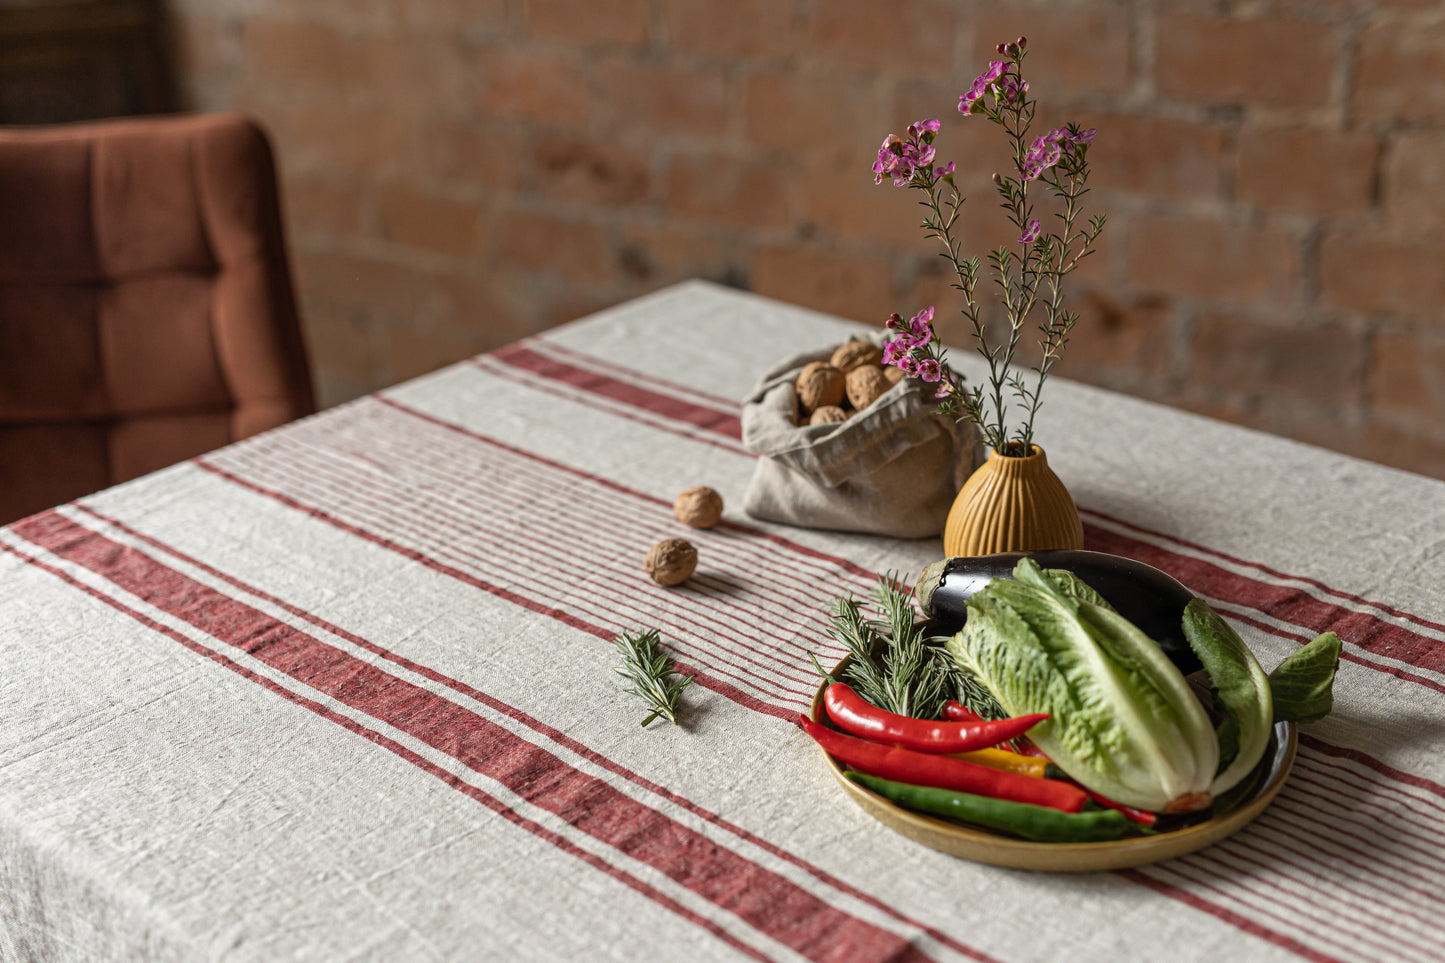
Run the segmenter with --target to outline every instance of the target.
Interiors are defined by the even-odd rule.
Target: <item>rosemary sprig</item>
[[[624,663],[613,669],[633,684],[626,690],[639,696],[654,710],[640,723],[644,728],[660,715],[675,725],[681,692],[696,678],[691,675],[679,682],[670,681],[669,676],[675,675],[673,659],[662,649],[660,634],[657,629],[649,629],[634,635],[624,631],[614,641]]]
[[[851,597],[836,599],[832,605],[830,635],[846,647],[852,656],[842,678],[865,700],[885,710],[919,718],[940,718],[943,702],[954,695],[957,671],[947,655],[925,644],[923,629],[916,624],[911,598],[895,586],[906,582],[886,572],[873,595],[882,620],[866,620],[862,614],[862,603]]]

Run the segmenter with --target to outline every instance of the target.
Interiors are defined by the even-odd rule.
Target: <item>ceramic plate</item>
[[[1294,763],[1297,747],[1297,726],[1293,723],[1277,723],[1257,774],[1254,788],[1228,813],[1186,827],[1149,836],[1114,841],[1083,843],[1054,843],[1029,841],[909,811],[845,778],[843,766],[824,752],[828,767],[850,798],[871,816],[900,833],[933,849],[978,862],[1019,869],[1076,872],[1118,869],[1160,861],[1193,852],[1229,836],[1257,817],[1280,791]],[[812,719],[826,724],[821,685],[813,702]]]

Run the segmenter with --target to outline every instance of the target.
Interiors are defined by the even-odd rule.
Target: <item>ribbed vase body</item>
[[[958,493],[946,522],[943,543],[949,556],[976,556],[1007,552],[1083,548],[1083,530],[1076,506],[1064,485],[1048,466],[1044,451],[1035,445],[1028,456],[1008,456],[992,450],[986,462],[973,473]]]

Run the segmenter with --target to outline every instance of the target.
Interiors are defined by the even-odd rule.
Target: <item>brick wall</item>
[[[882,136],[924,116],[943,119],[942,153],[957,159],[972,197],[964,230],[970,250],[1006,237],[985,181],[1000,156],[997,129],[954,112],[958,97],[1001,39],[1030,36],[1029,77],[1052,122],[1067,117],[1097,128],[1093,201],[1111,215],[1101,251],[1075,278],[1074,303],[1084,316],[1060,373],[1445,478],[1445,8],[1436,0],[1254,0],[1250,2],[902,0],[171,0],[182,76],[192,107],[246,109],[268,124],[278,144],[300,293],[322,400],[333,403],[686,277],[703,276],[868,322],[950,298],[940,260],[917,232],[912,194],[873,185],[867,170]]]

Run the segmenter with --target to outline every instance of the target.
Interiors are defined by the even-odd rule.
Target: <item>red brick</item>
[[[958,4],[938,0],[893,0],[885,6],[871,0],[830,0],[810,7],[800,44],[812,61],[871,71],[923,73],[946,71],[951,67]]]
[[[756,229],[783,226],[790,222],[790,187],[772,164],[740,160],[720,155],[699,156],[679,156],[672,161],[667,175],[666,200],[669,213],[709,222]]]
[[[790,56],[797,52],[805,22],[793,12],[790,5],[773,0],[730,0],[726,3],[702,2],[695,0],[665,0],[664,9],[671,47],[686,53],[698,53],[731,60],[735,58],[774,58]]]
[[[1445,440],[1429,436],[1420,431],[1371,420],[1359,434],[1357,442],[1344,450],[1357,456],[1405,470],[1445,480]]]
[[[1155,86],[1162,95],[1208,103],[1243,103],[1277,107],[1305,107],[1325,105],[1330,101],[1330,78],[1341,51],[1341,39],[1337,28],[1315,21],[1268,18],[1224,19],[1214,16],[1183,12],[1161,15],[1156,27]]]
[[[1170,348],[1177,321],[1172,302],[1157,295],[1122,295],[1106,290],[1072,285],[1066,295],[1065,307],[1079,315],[1058,370],[1065,377],[1117,387],[1134,386],[1142,376],[1157,376],[1166,373],[1170,360]]]
[[[264,84],[278,88],[323,87],[340,91],[356,78],[356,60],[347,38],[334,29],[310,21],[251,19],[242,24],[240,35],[242,52],[247,71]]]
[[[1353,108],[1359,122],[1397,121],[1438,124],[1445,121],[1445,23],[1407,26],[1384,20],[1368,28],[1360,39],[1354,76]]]
[[[1082,6],[1047,3],[1020,4],[1011,2],[983,4],[972,19],[973,44],[971,60],[963,68],[969,79],[983,71],[990,60],[1000,59],[995,46],[1025,33],[1029,42],[1022,75],[1030,82],[1030,94],[1049,103],[1066,102],[1091,93],[1119,93],[1128,90],[1132,82],[1132,32],[1128,8],[1118,3],[1104,3]]]
[[[1361,399],[1364,380],[1365,334],[1348,326],[1319,323],[1282,324],[1231,314],[1207,313],[1195,319],[1189,354],[1189,382],[1202,390],[1249,396],[1285,397],[1317,405],[1340,407]]]
[[[390,185],[379,189],[377,197],[378,232],[383,239],[421,252],[464,259],[476,251],[482,235],[481,213],[475,205],[421,192],[403,185]]]
[[[886,245],[911,251],[926,252],[941,249],[936,241],[926,241],[919,225],[925,210],[917,205],[926,196],[920,191],[893,187],[890,180],[875,186],[872,173],[861,167],[819,171],[808,174],[792,189],[782,187],[785,196],[796,190],[801,200],[800,221],[808,223],[826,236]],[[768,177],[779,182],[776,171],[768,170]]]
[[[455,118],[437,117],[424,120],[408,153],[407,164],[420,183],[474,186],[492,191],[506,191],[517,187],[522,181],[524,164],[519,160],[530,156],[533,146],[526,133],[510,122],[468,122]]]
[[[593,223],[571,219],[558,218],[527,211],[504,211],[497,216],[493,246],[496,263],[504,268],[533,273],[550,273],[573,281],[594,282],[613,280],[617,272],[617,260],[614,241],[607,230]]]
[[[707,229],[690,228],[671,219],[658,224],[633,224],[622,227],[619,254],[620,266],[624,275],[637,284],[652,286],[667,284],[699,276],[719,280],[741,279],[742,270],[731,246]]]
[[[505,34],[508,26],[507,0],[405,0],[395,4],[401,24],[413,30],[444,33],[448,37],[461,37],[471,40],[487,40],[497,38]]]
[[[1238,136],[1239,163],[1235,189],[1239,200],[1256,208],[1318,214],[1354,214],[1366,212],[1372,204],[1374,178],[1379,146],[1374,137],[1360,133],[1325,131],[1307,128],[1262,128],[1246,126]]]
[[[803,247],[766,247],[754,251],[750,276],[753,289],[760,294],[872,324],[887,317],[893,310],[893,268],[891,259],[879,256],[860,256]]]
[[[378,104],[340,105],[309,99],[272,96],[245,98],[232,106],[257,116],[272,132],[279,166],[289,175],[304,174],[324,178],[343,177],[359,181],[378,181],[396,172],[416,145],[416,118]]]
[[[652,181],[652,159],[647,152],[584,137],[553,136],[539,138],[534,145],[531,163],[525,166],[524,183],[529,192],[569,202],[596,205],[635,206],[649,199]]]
[[[1370,374],[1370,403],[1373,411],[1393,417],[1404,423],[1432,429],[1437,440],[1445,441],[1445,334],[1414,331],[1398,331],[1378,334],[1375,339]]]
[[[581,47],[597,46],[646,47],[650,36],[648,0],[528,0],[526,5],[528,26],[533,37]]]
[[[736,99],[730,79],[722,67],[684,68],[665,63],[614,63],[604,65],[601,71],[602,86],[606,93],[602,101],[613,122],[624,129],[639,131],[647,141],[687,134],[721,140],[725,137],[729,118]]]
[[[861,165],[865,170],[873,163],[879,145],[890,129],[907,125],[891,124],[874,84],[853,80],[824,80],[769,73],[750,76],[744,89],[745,130],[749,141],[760,146],[786,150],[796,154],[806,154],[814,164]]]
[[[488,47],[478,57],[481,85],[476,104],[483,113],[522,118],[547,126],[580,126],[588,120],[592,111],[589,75],[575,60],[522,47],[507,49]]]
[[[363,191],[360,186],[330,178],[297,177],[288,179],[283,183],[282,204],[288,229],[295,235],[311,235],[329,238],[342,237],[358,237],[362,234]]]
[[[1127,239],[1127,272],[1130,282],[1142,291],[1192,296],[1227,302],[1282,306],[1293,303],[1298,296],[1300,271],[1296,243],[1287,235],[1271,228],[1179,217],[1141,216],[1131,219]]]
[[[1389,147],[1382,184],[1384,206],[1391,222],[1407,229],[1422,231],[1437,231],[1445,227],[1445,132],[1402,132],[1395,137]]]
[[[1220,194],[1225,139],[1223,130],[1217,125],[1132,114],[1073,111],[1046,118],[1050,127],[1068,120],[1099,131],[1089,150],[1090,188],[1169,198],[1214,197]]]
[[[1441,271],[1441,252],[1432,246],[1382,236],[1351,233],[1331,233],[1321,241],[1319,257],[1320,297],[1323,304],[1367,313],[1419,317],[1440,321],[1441,305],[1445,303],[1445,271]]]

